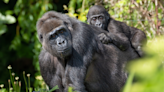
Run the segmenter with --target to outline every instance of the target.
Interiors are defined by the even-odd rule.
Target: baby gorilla
[[[110,42],[114,42],[112,43],[116,45],[116,46],[122,50],[126,50],[127,47],[122,47],[122,44],[126,42],[122,39],[128,38],[130,41],[132,47],[140,57],[143,56],[143,52],[141,47],[142,47],[144,41],[146,41],[146,36],[144,32],[136,28],[127,26],[125,23],[118,21],[117,21],[110,17],[109,13],[106,11],[104,7],[97,5],[96,5],[90,8],[88,13],[87,16],[87,20],[90,25],[93,25],[101,28],[109,32],[110,32],[111,36],[111,40],[107,41]],[[120,42],[120,44],[115,44],[115,41]]]

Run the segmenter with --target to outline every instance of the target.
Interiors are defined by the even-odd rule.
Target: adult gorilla
[[[106,11],[104,7],[97,5],[94,6],[90,8],[88,13],[87,16],[87,20],[90,25],[93,25],[101,28],[109,32],[110,32],[111,35],[113,35],[112,38],[118,41],[119,43],[120,41],[120,44],[115,44],[115,41],[111,39],[110,42],[113,42],[116,46],[122,50],[127,50],[126,49],[126,47],[123,47],[123,49],[122,48],[121,44],[125,43],[126,42],[122,39],[124,39],[128,38],[129,40],[127,41],[130,41],[132,46],[136,52],[139,56],[143,56],[143,52],[141,46],[142,48],[143,42],[144,41],[146,41],[146,36],[144,32],[136,28],[127,26],[125,23],[117,21],[110,17],[109,13]]]
[[[51,88],[57,85],[59,86],[59,89],[54,92],[67,92],[68,87],[71,86],[73,87],[75,91],[80,92],[119,92],[126,80],[126,74],[123,70],[124,65],[127,60],[128,59],[134,58],[129,55],[135,56],[131,52],[127,52],[122,53],[113,45],[103,45],[99,39],[98,39],[97,35],[102,34],[108,35],[106,31],[99,29],[93,26],[88,25],[77,20],[69,17],[63,14],[52,11],[46,13],[38,20],[37,25],[37,31],[40,41],[42,45],[42,50],[39,57],[39,61],[41,73],[42,76],[47,85]],[[129,49],[128,51],[133,51]]]

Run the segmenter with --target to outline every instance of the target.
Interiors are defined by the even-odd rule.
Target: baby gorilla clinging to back
[[[136,28],[127,26],[125,23],[118,21],[117,21],[110,17],[109,13],[106,11],[104,7],[97,5],[94,6],[89,9],[89,11],[87,15],[87,20],[90,25],[93,25],[101,28],[105,30],[110,32],[111,34],[111,40],[107,42],[111,42],[116,45],[119,49],[124,50],[126,50],[126,47],[123,48],[121,44],[123,44],[125,41],[122,40],[127,37],[130,41],[132,47],[140,57],[143,56],[143,52],[141,48],[143,44],[143,41],[146,41],[146,36],[144,32]],[[120,42],[120,44],[115,44],[115,42],[116,40]]]

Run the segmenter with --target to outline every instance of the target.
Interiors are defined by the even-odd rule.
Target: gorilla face
[[[107,30],[108,22],[110,18],[110,16],[106,10],[104,10],[106,9],[101,6],[97,5],[96,5],[90,8],[88,13],[87,16],[87,22],[91,25],[99,27],[105,30]]]
[[[92,15],[90,19],[90,24],[101,28],[104,29],[105,29],[105,26],[103,26],[107,24],[106,23],[105,19],[104,14],[98,14],[96,15]]]
[[[69,56],[72,52],[72,48],[71,35],[69,30],[65,24],[60,20],[54,18],[54,19],[49,20],[51,19],[45,21],[42,25],[40,29],[39,27],[38,33],[40,42],[42,43],[43,49],[44,49],[54,56],[62,58],[65,58]]]

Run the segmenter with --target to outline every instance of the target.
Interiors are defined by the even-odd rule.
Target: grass
[[[10,64],[8,67],[10,78],[8,81],[8,88],[4,88],[4,84],[1,84],[0,87],[0,92],[21,92],[21,81],[20,81],[18,76],[15,76],[15,72],[14,74],[11,70],[12,70],[12,68]],[[23,71],[23,77],[25,84],[25,88],[26,86],[25,92],[51,92],[59,88],[57,87],[59,86],[56,86],[52,89],[51,90],[39,88],[34,88],[34,91],[32,87],[31,88],[30,79],[30,74],[27,74],[27,77],[25,71]]]
[[[4,88],[4,84],[0,84],[0,92],[21,92],[21,84],[22,86],[20,79],[19,81],[19,77],[14,75],[16,74],[11,71],[12,69],[11,65],[8,66],[8,67],[10,78],[8,81],[8,88]],[[49,90],[45,88],[34,88],[34,90],[31,86],[30,79],[30,74],[27,74],[27,76],[24,70],[23,73],[23,77],[25,84],[26,89],[25,87],[25,92],[53,92],[55,90],[59,89],[58,86],[57,84],[54,88],[53,88],[50,90]],[[69,87],[68,92],[73,92],[73,88],[71,87]],[[37,76],[36,79],[38,80],[42,80],[42,77],[41,76]],[[44,87],[47,85],[43,83],[42,84],[46,85]]]

